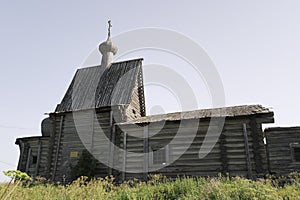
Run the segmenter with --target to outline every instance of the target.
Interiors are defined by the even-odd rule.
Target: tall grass
[[[282,184],[279,180],[265,179],[258,181],[254,181],[238,177],[231,178],[222,176],[211,178],[179,178],[173,181],[159,175],[153,175],[148,182],[140,182],[136,180],[129,181],[120,185],[113,184],[113,178],[105,178],[95,179],[88,181],[83,176],[72,183],[72,184],[65,186],[59,184],[43,183],[39,182],[18,184],[20,185],[10,184],[6,192],[10,196],[4,195],[3,199],[20,199],[25,200],[30,199],[68,199],[107,199],[111,200],[118,199],[126,200],[133,199],[218,199],[222,200],[231,199],[272,199],[276,200],[281,199],[300,199],[300,180],[299,176],[295,178],[290,183]],[[7,187],[7,184],[0,184],[0,195],[3,194]]]

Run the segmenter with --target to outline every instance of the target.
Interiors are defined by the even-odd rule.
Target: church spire
[[[109,24],[108,29],[108,41],[110,39],[111,31],[112,23],[111,25],[111,20],[109,20],[108,23]]]
[[[111,32],[111,26],[112,28],[111,20],[109,20],[108,23],[108,36],[107,40],[99,45],[99,50],[102,55],[101,66],[106,68],[110,67],[110,66],[113,61],[113,55],[115,55],[116,54],[118,50],[117,46],[115,46],[112,42],[110,38]]]

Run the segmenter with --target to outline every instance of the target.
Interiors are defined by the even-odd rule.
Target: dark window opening
[[[300,144],[298,143],[291,143],[290,145],[291,151],[291,155],[293,163],[294,162],[300,162]]]
[[[32,164],[36,164],[37,162],[37,156],[32,156]]]
[[[294,161],[296,162],[300,162],[300,147],[295,147],[293,148],[294,152]]]
[[[135,119],[136,117],[137,119],[137,115],[135,114],[137,114],[135,110],[133,108],[132,111]]]
[[[153,152],[153,164],[166,164],[166,149],[164,148],[165,149],[161,149],[154,151]]]

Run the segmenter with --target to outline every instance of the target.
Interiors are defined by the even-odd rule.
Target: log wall
[[[119,164],[123,165],[123,174],[119,177],[125,180],[135,178],[145,178],[143,171],[147,166],[149,171],[146,175],[153,173],[160,173],[169,177],[186,176],[214,176],[219,173],[249,177],[264,175],[267,171],[267,167],[265,146],[263,142],[263,134],[261,125],[262,119],[258,117],[246,117],[244,118],[227,118],[220,136],[214,133],[207,136],[206,134],[209,126],[209,120],[201,120],[198,125],[196,120],[154,122],[149,125],[143,124],[119,125],[123,132],[120,133],[120,147],[127,151],[122,155],[118,155],[121,157]],[[166,146],[167,162],[166,166],[153,164],[153,149],[160,149]],[[203,158],[199,159],[199,151],[206,136],[207,142],[213,144],[217,137],[217,141],[210,152]],[[184,153],[184,148],[190,143],[189,139],[194,137],[191,144]],[[218,124],[210,124],[212,130],[217,129]],[[183,127],[179,136],[177,134],[179,126]],[[245,142],[245,133],[247,137],[247,146]],[[126,152],[140,153],[135,155]],[[144,155],[147,151],[151,152],[145,156]],[[178,139],[172,141],[176,136]],[[161,167],[158,171],[156,167]]]
[[[300,147],[300,127],[293,127],[285,128],[278,127],[274,128],[269,128],[265,130],[267,141],[267,147],[269,167],[269,171],[271,174],[282,175],[287,175],[292,172],[296,171],[300,172],[300,162],[293,159],[293,155],[292,151],[293,145]]]
[[[78,111],[72,113],[52,114],[51,117],[53,126],[53,130],[49,147],[50,154],[48,166],[48,170],[49,178],[54,181],[65,182],[70,182],[70,171],[77,163],[82,151],[86,148],[98,161],[96,171],[96,177],[103,177],[117,173],[111,168],[107,167],[116,161],[113,161],[119,159],[112,154],[114,146],[110,144],[120,142],[119,137],[116,137],[113,125],[115,122],[114,116],[118,116],[118,120],[124,121],[126,118],[126,106],[111,109],[109,108],[93,110]]]
[[[20,155],[18,167],[18,170],[26,172],[29,175],[34,178],[38,176],[45,177],[46,177],[47,173],[48,155],[49,137],[31,137],[27,138],[23,138],[19,139],[17,143],[19,144],[20,150]]]
[[[49,164],[49,168],[50,176],[53,181],[70,181],[70,173],[71,167],[74,167],[77,163],[82,151],[85,149],[89,150],[96,158],[100,156],[102,160],[104,159],[108,160],[108,143],[103,138],[104,136],[109,139],[111,130],[110,125],[110,110],[102,112],[100,111],[95,114],[94,109],[89,111],[70,113],[64,113],[64,115],[58,115],[54,117],[55,121],[55,129],[53,137],[52,146],[51,160]],[[97,165],[97,176],[103,177],[108,175],[108,168],[99,162]]]

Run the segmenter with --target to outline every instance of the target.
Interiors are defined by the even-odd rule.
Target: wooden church
[[[65,95],[54,111],[42,123],[42,136],[35,137],[17,138],[16,143],[20,149],[20,157],[17,169],[26,172],[33,177],[44,177],[56,182],[71,181],[70,172],[72,167],[76,165],[83,151],[88,150],[97,161],[95,177],[103,177],[112,175],[118,180],[122,181],[134,178],[146,180],[150,173],[159,173],[170,177],[185,176],[214,176],[220,173],[226,173],[253,178],[269,173],[288,173],[294,171],[300,171],[300,132],[298,128],[295,134],[287,134],[286,130],[268,129],[265,133],[262,127],[263,123],[274,123],[273,112],[260,105],[250,105],[210,109],[206,109],[150,116],[146,115],[143,80],[142,59],[129,60],[120,62],[113,62],[113,56],[117,51],[117,47],[113,45],[109,32],[108,39],[99,46],[102,57],[101,65],[78,69]],[[290,140],[285,139],[285,148],[280,148],[281,135],[285,138],[289,135]],[[277,153],[281,155],[284,160],[276,158]]]

